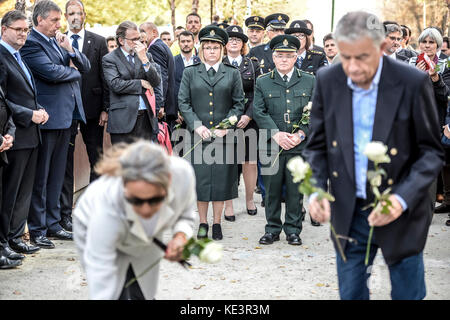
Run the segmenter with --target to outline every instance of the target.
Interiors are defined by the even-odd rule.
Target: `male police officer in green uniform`
[[[271,40],[270,47],[273,52],[273,60],[275,64],[275,70],[259,77],[256,82],[253,111],[254,119],[261,130],[266,130],[266,132],[260,131],[260,139],[259,146],[260,152],[268,152],[271,157],[270,163],[262,163],[262,173],[266,190],[265,204],[266,218],[265,234],[260,240],[260,244],[271,244],[279,239],[279,235],[282,229],[285,233],[289,244],[298,245],[302,243],[299,235],[302,229],[302,196],[298,190],[298,184],[293,183],[291,174],[287,167],[288,161],[295,156],[300,155],[305,146],[305,140],[308,133],[308,126],[300,123],[304,109],[311,99],[315,81],[314,76],[300,70],[295,67],[300,42],[296,37],[289,35],[279,35]],[[286,210],[284,225],[281,220],[281,201],[283,184],[286,185]],[[278,151],[282,150],[277,159]],[[263,142],[266,137],[267,145]],[[299,123],[299,128],[294,127]]]
[[[275,66],[272,57],[272,50],[270,50],[269,42],[255,47],[250,50],[249,56],[257,58],[260,64],[261,75],[273,70]],[[267,31],[267,36],[271,41],[275,36],[284,34],[284,30],[290,18],[285,14],[280,13],[276,13],[270,15],[265,18],[264,22],[265,28]]]

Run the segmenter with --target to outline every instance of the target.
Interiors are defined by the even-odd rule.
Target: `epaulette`
[[[271,72],[267,72],[269,73],[265,73],[258,76],[257,78],[267,77],[271,75],[273,73]]]
[[[315,77],[314,73],[312,72],[305,71],[300,69],[297,69],[299,72],[306,75]],[[299,75],[300,77],[300,74]]]
[[[251,60],[258,62],[258,58],[254,56],[250,57]]]
[[[309,50],[309,52],[314,54],[323,55],[324,53],[320,51],[313,50]]]

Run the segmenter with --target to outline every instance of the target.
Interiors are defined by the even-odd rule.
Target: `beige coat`
[[[152,242],[153,238],[147,236],[137,215],[124,198],[122,177],[103,176],[90,185],[86,191],[81,197],[74,211],[74,238],[81,259],[81,263],[86,272],[90,299],[118,299],[124,286],[128,267],[131,263],[136,276],[140,274],[148,267],[164,255],[163,251]],[[196,216],[194,212],[196,207],[195,178],[191,165],[186,161],[180,158],[171,157],[172,184],[168,192],[168,196],[159,212],[159,218],[153,236],[161,240],[165,229],[172,228],[173,233],[184,232],[188,238],[192,237],[195,220]],[[159,270],[159,263],[154,268],[137,280],[146,299],[153,299],[156,293]]]

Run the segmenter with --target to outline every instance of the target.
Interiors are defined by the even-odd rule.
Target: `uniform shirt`
[[[294,68],[292,68],[292,70],[286,74],[288,78],[286,82],[288,83],[290,80],[293,74],[294,70]],[[282,79],[284,80],[284,74],[282,74],[282,73],[278,71],[278,68],[277,71],[281,78]]]
[[[138,110],[146,110],[147,108],[143,99],[140,95],[139,98],[139,106]],[[122,47],[120,48],[122,52],[125,56],[126,60],[129,61],[128,58],[128,56],[131,54],[127,53]],[[148,66],[144,68],[146,73],[149,70],[149,66]],[[135,62],[134,58],[134,54],[132,57],[133,64]]]
[[[81,52],[83,52],[83,47],[85,36],[85,32],[84,28],[77,34],[79,37],[77,40],[78,46],[78,50]],[[73,38],[72,40],[72,35],[74,35],[74,33],[69,30],[67,36],[68,34],[69,40],[72,44],[74,40]]]
[[[243,60],[242,55],[237,56],[239,57],[233,58],[229,56],[227,56],[228,60],[229,60],[230,64],[233,64],[233,61],[236,61],[238,66],[240,66],[240,65],[242,61]]]
[[[209,71],[211,67],[215,69],[213,70],[215,70],[217,74],[220,65],[221,63],[220,61],[218,62],[212,66],[206,63],[206,62],[204,63],[207,71]]]

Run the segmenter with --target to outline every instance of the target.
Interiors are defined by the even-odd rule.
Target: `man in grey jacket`
[[[137,25],[130,21],[125,21],[120,24],[116,32],[116,38],[119,48],[104,56],[102,61],[105,80],[110,90],[110,107],[108,113],[107,131],[111,134],[111,140],[113,144],[120,142],[131,142],[136,138],[141,138],[155,141],[157,129],[157,116],[155,106],[149,101],[154,95],[154,88],[160,84],[160,78],[155,67],[151,65],[153,61],[151,56],[147,54],[145,45],[140,42],[140,36]]]

